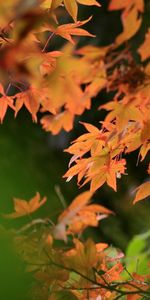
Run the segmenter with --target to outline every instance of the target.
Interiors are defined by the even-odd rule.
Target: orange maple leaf
[[[106,124],[108,121],[108,123],[116,119],[116,123],[117,131],[119,132],[126,128],[128,126],[128,122],[131,121],[141,121],[143,116],[142,113],[139,108],[135,106],[132,102],[128,101],[128,97],[124,97],[124,99],[120,101],[112,101],[102,106],[99,107],[102,108],[103,108],[109,111],[112,111],[106,116],[105,120]]]
[[[149,196],[150,196],[150,181],[149,181],[147,182],[146,182],[141,185],[137,188],[137,192],[135,197],[133,203],[134,204],[137,202],[142,200]]]
[[[46,201],[47,200],[46,197],[43,197],[41,200],[40,194],[37,192],[35,196],[28,201],[20,199],[14,198],[14,208],[15,212],[8,214],[2,215],[7,218],[13,219],[24,216],[28,215],[34,212],[42,206]]]
[[[48,24],[47,30],[49,30],[53,32],[55,34],[60,36],[74,44],[74,40],[72,39],[71,35],[76,36],[84,36],[95,37],[95,35],[91,34],[87,31],[85,29],[79,28],[77,28],[85,24],[90,21],[92,17],[91,17],[86,20],[82,21],[78,21],[74,23],[64,24],[57,27],[56,28],[50,24],[49,26]]]
[[[43,96],[41,92],[32,87],[29,87],[31,88],[23,92],[18,93],[13,97],[16,99],[15,106],[15,117],[16,117],[19,111],[22,107],[24,104],[25,106],[32,116],[33,121],[37,122],[37,117],[36,115],[38,111],[39,110],[41,97]]]
[[[134,6],[138,11],[143,12],[144,10],[144,1],[142,0],[123,0],[125,1],[119,0],[111,0],[109,6],[109,10],[122,10],[120,9],[130,10],[130,8]]]
[[[128,12],[125,11],[122,15],[123,31],[120,35],[118,35],[115,41],[117,45],[119,45],[123,43],[131,38],[136,34],[140,27],[142,22],[142,19],[143,18],[139,17],[139,13],[135,6]],[[134,23],[134,27],[133,25]]]
[[[51,72],[55,70],[56,66],[56,59],[62,55],[61,51],[50,51],[52,52],[43,53],[43,61],[40,66],[40,71],[43,77],[44,76],[50,74]]]
[[[150,28],[149,28],[147,33],[146,34],[144,42],[139,48],[138,51],[141,57],[142,61],[144,61],[150,57],[150,50],[149,52],[150,46]]]
[[[96,154],[96,152],[100,151],[105,144],[107,137],[107,133],[103,133],[103,131],[98,129],[98,128],[91,124],[83,122],[79,122],[86,128],[88,132],[82,135],[72,142],[73,144],[64,151],[74,155],[71,159],[69,165],[70,166],[77,158],[81,157],[86,153],[90,150],[92,155]]]
[[[73,125],[74,118],[73,114],[72,114],[67,110],[64,111],[58,114],[54,115],[45,115],[40,121],[42,125],[43,129],[47,130],[45,131],[50,131],[54,135],[58,134],[58,132],[62,129],[67,130],[65,131],[70,131],[72,129]]]
[[[93,192],[103,185],[105,182],[116,191],[117,190],[116,183],[116,179],[121,177],[121,174],[125,174],[125,166],[126,162],[125,159],[117,160],[118,159],[115,159],[108,161],[108,163],[105,163],[99,167],[99,171],[96,167],[96,171],[93,167],[92,172],[89,168],[89,170],[87,173],[87,178],[83,184],[84,184],[89,181],[91,181],[90,190]]]
[[[62,239],[67,242],[67,234],[72,234],[81,232],[88,226],[97,226],[99,220],[107,216],[107,215],[112,213],[113,212],[99,204],[90,204],[89,206],[89,202],[93,194],[89,191],[87,191],[82,193],[75,198],[67,209],[59,216],[57,225],[54,228],[53,233],[54,237],[58,239]]]
[[[15,110],[15,108],[13,102],[13,97],[9,96],[6,95],[3,87],[1,83],[0,86],[0,96],[1,94],[0,101],[0,122],[2,123],[4,118],[7,111],[7,108],[10,107],[14,110]]]
[[[119,262],[116,264],[104,274],[104,277],[107,282],[117,281],[121,280],[121,276],[119,275],[123,272],[124,268],[123,265]]]

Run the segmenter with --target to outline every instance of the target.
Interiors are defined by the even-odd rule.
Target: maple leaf
[[[63,178],[67,178],[67,180],[65,181],[69,182],[72,178],[73,176],[77,175],[78,177],[78,185],[82,179],[85,175],[87,171],[90,167],[92,163],[92,159],[90,158],[78,159],[78,157],[75,161],[76,164],[69,169],[63,176]]]
[[[134,204],[137,202],[142,200],[149,196],[150,196],[150,182],[148,182],[150,181],[146,182],[141,185],[137,188],[137,192],[135,197],[133,203]]]
[[[139,17],[139,14],[136,8],[133,8],[127,13],[122,14],[123,32],[119,35],[117,37],[115,41],[117,45],[119,45],[123,43],[133,37],[139,29],[141,25],[142,21],[142,19],[143,18]],[[133,25],[134,23],[134,27]]]
[[[40,71],[43,76],[47,75],[53,71],[55,70],[56,66],[56,59],[62,55],[61,51],[50,51],[52,52],[43,53],[43,61],[40,66]]]
[[[65,110],[65,111],[60,113],[53,116],[51,115],[47,115],[43,117],[40,121],[42,125],[43,129],[47,130],[45,131],[50,131],[54,135],[58,134],[58,132],[62,129],[67,130],[65,131],[70,131],[72,129],[73,125],[74,118],[73,115],[69,111]]]
[[[135,291],[139,289],[143,289],[141,290],[145,291],[149,289],[149,285],[145,284],[146,281],[149,281],[149,274],[148,276],[146,275],[140,275],[134,272],[133,274],[132,272],[132,280],[130,281],[131,285],[127,283],[126,285],[126,289],[127,287],[129,291]],[[127,296],[127,300],[138,300],[142,297],[141,296],[137,294],[133,295],[132,294]]]
[[[126,162],[125,159],[118,160],[114,159],[107,163],[101,164],[101,166],[99,166],[99,171],[97,167],[89,169],[87,173],[87,178],[84,184],[90,180],[91,180],[90,190],[93,192],[103,185],[105,182],[116,191],[117,190],[116,183],[116,179],[121,177],[121,174],[125,174],[125,166]]]
[[[64,151],[67,152],[71,154],[74,154],[74,157],[70,159],[69,167],[77,158],[82,156],[89,151],[91,151],[91,154],[96,154],[96,152],[100,151],[105,144],[107,134],[105,134],[100,130],[96,127],[91,124],[83,122],[79,122],[86,128],[88,132],[82,135],[74,141],[72,142],[73,144]]]
[[[131,7],[136,7],[136,9],[140,12],[144,12],[144,1],[142,0],[123,0],[125,1],[119,0],[111,0],[108,8],[110,10],[122,10],[120,9],[130,10]]]
[[[149,28],[147,33],[146,34],[145,39],[143,44],[139,47],[138,52],[140,54],[142,61],[144,61],[150,57],[150,50],[149,52],[150,46],[150,28]]]
[[[41,91],[39,91],[36,89],[32,87],[29,87],[31,88],[23,92],[18,93],[13,97],[16,99],[15,104],[15,117],[16,117],[19,111],[22,107],[24,104],[25,106],[32,116],[33,121],[37,122],[37,117],[36,115],[38,111],[40,106],[41,96],[41,95],[44,96],[41,93]]]
[[[43,197],[41,200],[40,194],[37,192],[35,196],[28,201],[20,199],[14,198],[14,208],[15,212],[8,214],[2,215],[7,218],[13,219],[24,216],[28,215],[34,212],[38,209],[44,204],[45,204],[46,200],[47,200],[46,197]]]
[[[90,84],[86,86],[85,93],[87,95],[91,97],[95,97],[102,89],[104,89],[107,83],[106,73],[104,61],[103,63],[101,60],[99,64],[96,64],[96,71]]]
[[[75,22],[77,19],[78,10],[77,1],[80,5],[81,4],[89,6],[88,5],[90,6],[95,5],[100,7],[101,5],[95,0],[63,0],[65,7],[68,12],[72,17],[74,20]]]
[[[54,27],[50,24],[47,28],[47,30],[50,30],[55,34],[60,36],[74,44],[74,42],[71,36],[71,35],[76,36],[84,36],[95,37],[95,35],[91,34],[87,31],[85,29],[79,28],[77,28],[85,24],[90,21],[92,17],[90,17],[86,20],[82,21],[78,21],[74,23],[64,24],[57,27],[56,28]]]
[[[68,208],[60,215],[58,219],[58,223],[55,227],[53,231],[54,237],[60,239],[64,239],[62,240],[67,241],[66,228],[66,227],[70,222],[70,221],[73,217],[75,215],[79,212],[81,208],[85,206],[89,201],[92,196],[92,193],[88,191],[85,192],[81,194],[76,197]]]
[[[116,124],[118,132],[119,132],[125,128],[128,124],[129,121],[137,121],[142,120],[142,114],[139,108],[135,106],[132,102],[128,101],[128,96],[126,99],[126,97],[121,101],[112,101],[102,106],[99,107],[102,108],[103,108],[109,111],[110,110],[111,112],[106,116],[105,120],[106,124],[108,121],[108,123],[116,119]]]
[[[101,205],[97,204],[89,204],[91,205],[87,205],[80,210],[77,215],[76,215],[72,218],[71,225],[70,223],[67,230],[67,234],[76,234],[80,233],[87,227],[91,226],[95,227],[98,226],[99,221],[105,218],[110,214],[113,212],[106,208]]]
[[[13,97],[9,96],[6,95],[3,87],[1,83],[0,86],[0,96],[1,94],[0,101],[0,120],[2,124],[4,118],[7,111],[7,108],[10,107],[14,110],[15,110],[15,108],[13,102]]]
[[[123,265],[119,262],[116,264],[104,274],[104,277],[107,282],[117,281],[121,280],[121,276],[120,275],[124,269]]]
[[[83,84],[90,80],[90,76],[91,66],[87,61],[72,56],[73,47],[70,43],[62,49],[62,55],[58,55],[56,64],[54,69],[52,69],[48,62],[46,62],[46,69],[43,70],[47,76],[44,79],[44,86],[42,86],[42,90],[40,98],[41,108],[41,112],[51,112],[54,116],[46,115],[42,120],[43,127],[47,130],[51,130],[55,132],[53,124],[55,123],[57,124],[56,129],[61,130],[64,124],[68,122],[67,131],[71,130],[73,122],[74,116],[82,114],[85,109],[89,109],[91,105],[91,101],[90,97],[86,96],[81,86]],[[65,123],[65,116],[67,117]],[[49,60],[49,55],[46,53],[48,57]],[[73,100],[76,99],[76,101]]]
[[[107,216],[107,215],[113,213],[110,210],[100,205],[96,204],[92,204],[88,205],[89,202],[93,194],[89,191],[87,191],[82,193],[75,198],[67,209],[59,216],[57,225],[55,226],[53,230],[53,234],[56,239],[61,239],[65,241],[67,241],[67,234],[78,233],[82,231],[88,226],[97,226],[100,219]]]
[[[98,260],[96,245],[94,243],[91,239],[88,239],[84,244],[77,239],[74,239],[73,241],[75,245],[75,248],[72,249],[67,252],[66,251],[65,260],[66,264],[72,268],[79,271],[80,272],[82,272],[82,274],[88,274],[89,277],[92,269],[96,264],[96,263]]]
[[[41,4],[42,8],[47,8],[51,10],[54,10],[61,5],[62,1],[63,0],[44,0],[40,1],[43,2]]]
[[[75,22],[77,19],[78,8],[76,0],[63,0],[65,7],[68,12],[72,17],[74,20]]]
[[[139,154],[141,157],[141,161],[145,159],[145,157],[150,149],[150,142],[145,142],[141,147]]]
[[[125,166],[125,159],[119,161],[117,157],[123,152],[124,146],[118,147],[118,142],[113,148],[111,144],[104,147],[101,146],[104,144],[101,144],[99,148],[92,150],[91,157],[87,158],[80,158],[80,152],[71,159],[70,163],[75,162],[75,165],[70,168],[62,177],[67,178],[67,182],[71,180],[73,176],[78,175],[78,185],[85,176],[85,180],[81,186],[82,186],[91,181],[91,191],[94,191],[106,182],[110,186],[116,191],[116,178],[120,178],[122,173],[123,175],[125,170],[124,164]],[[105,139],[101,138],[105,145],[106,137],[105,135]],[[82,157],[82,150],[81,155]],[[81,146],[82,148],[82,143]]]

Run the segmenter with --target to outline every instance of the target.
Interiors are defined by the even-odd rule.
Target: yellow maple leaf
[[[63,1],[65,6],[65,7],[68,12],[72,17],[74,20],[75,21],[77,20],[78,8],[77,1],[80,4],[86,5],[88,6],[95,5],[100,7],[101,5],[95,0],[65,0]]]

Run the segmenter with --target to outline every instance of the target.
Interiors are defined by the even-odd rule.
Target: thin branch
[[[59,185],[55,185],[55,191],[64,209],[68,208],[67,207],[67,205],[64,197],[60,189]]]
[[[52,33],[51,34],[48,38],[42,50],[43,53],[46,49],[52,37],[53,37],[55,33],[54,32]]]
[[[139,292],[138,288],[136,291],[125,291],[118,289],[117,289],[110,284],[108,287],[106,284],[106,286],[88,277],[77,270],[73,269],[75,268],[70,268],[60,264],[53,261],[52,260],[49,256],[49,255],[45,249],[44,250],[45,254],[46,254],[50,261],[51,265],[53,265],[59,268],[66,270],[70,272],[73,272],[77,274],[84,279],[95,285],[99,286],[99,287],[107,290],[116,292],[122,295],[132,295],[139,294],[143,295],[147,294],[150,298],[150,293],[141,289]],[[128,284],[128,282],[125,283]]]
[[[15,232],[18,234],[22,233],[22,232],[26,231],[33,226],[37,225],[38,224],[42,224],[46,225],[47,224],[47,220],[40,219],[37,219],[33,220],[29,223],[25,225]]]

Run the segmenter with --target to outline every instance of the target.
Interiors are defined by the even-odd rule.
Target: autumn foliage
[[[104,243],[96,243],[91,239],[84,241],[79,237],[88,226],[96,227],[101,219],[108,217],[113,212],[101,205],[91,202],[94,192],[105,184],[117,192],[117,183],[123,176],[128,174],[127,163],[128,154],[138,149],[138,164],[148,158],[150,147],[150,30],[148,27],[142,43],[136,50],[131,48],[131,39],[137,34],[140,29],[144,12],[144,0],[111,0],[108,4],[108,11],[119,10],[121,13],[122,31],[116,38],[113,43],[104,47],[89,45],[79,48],[78,41],[80,36],[95,37],[83,27],[91,20],[91,16],[85,20],[78,20],[78,5],[96,6],[101,10],[99,1],[91,0],[42,0],[28,1],[10,0],[0,2],[0,121],[3,122],[8,109],[12,109],[15,119],[23,106],[28,110],[34,122],[40,122],[44,130],[56,135],[63,129],[68,132],[73,129],[75,117],[83,114],[84,111],[91,108],[91,103],[102,90],[112,95],[112,99],[104,104],[99,106],[98,110],[105,110],[105,118],[101,120],[98,127],[85,122],[80,122],[85,130],[84,134],[77,137],[65,151],[70,154],[69,168],[63,176],[68,182],[77,175],[77,183],[80,187],[87,185],[89,190],[80,193],[72,202],[58,217],[57,224],[51,224],[48,219],[35,219],[14,233],[14,242],[18,251],[27,264],[28,271],[32,271],[37,284],[31,292],[33,299],[49,300],[66,299],[105,299],[122,299],[133,300],[150,298],[149,283],[150,275],[128,274],[125,266],[122,261],[123,253],[118,251],[113,259],[109,254],[109,246]],[[38,192],[31,200],[14,199],[14,212],[3,216],[11,219],[31,215],[46,202],[46,198],[41,199]],[[133,204],[150,196],[150,180],[141,184],[135,192]],[[48,50],[55,35],[67,41],[60,50]],[[66,24],[61,24],[59,20],[64,11],[73,20]],[[69,247],[57,247],[57,240],[63,240]],[[150,165],[147,163],[146,172],[150,175]],[[38,234],[31,229],[36,225]],[[38,224],[42,225],[39,230]],[[41,242],[39,247],[39,237]]]

